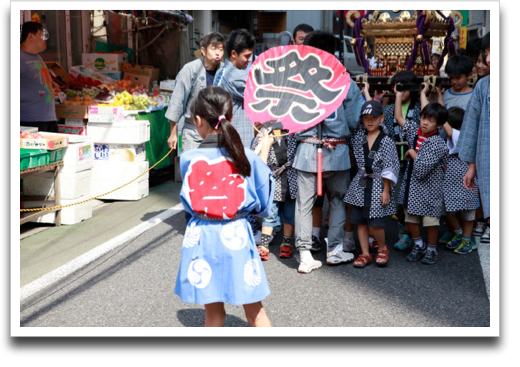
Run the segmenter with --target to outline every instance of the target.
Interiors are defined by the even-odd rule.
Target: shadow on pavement
[[[189,327],[203,327],[205,318],[205,310],[201,309],[183,309],[178,311],[177,312],[177,318],[184,326]],[[224,327],[247,327],[250,325],[243,320],[233,315],[227,314],[225,320]]]

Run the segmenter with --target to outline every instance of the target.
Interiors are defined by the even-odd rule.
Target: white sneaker
[[[311,254],[309,250],[301,250],[300,252],[299,250],[300,256],[300,264],[298,268],[298,272],[301,273],[310,273],[312,270],[319,269],[322,265],[321,261],[315,260],[314,259]]]
[[[482,236],[485,231],[486,227],[487,227],[485,222],[477,222],[473,230],[473,234],[475,237],[479,237]]]
[[[485,230],[482,236],[481,237],[480,241],[483,243],[490,243],[490,228],[488,225]]]
[[[354,256],[353,254],[349,252],[343,251],[343,244],[338,244],[333,251],[327,253],[327,264],[331,265],[333,264],[337,264],[345,262],[349,262],[354,260]]]
[[[356,249],[356,245],[354,237],[353,236],[351,237],[344,237],[343,242],[343,251],[348,252],[354,252]]]

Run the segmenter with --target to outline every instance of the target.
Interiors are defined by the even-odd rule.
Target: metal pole
[[[344,65],[344,51],[343,47],[344,41],[344,31],[345,17],[344,10],[340,10],[339,25],[339,37],[340,41],[339,56],[339,60],[342,65]]]

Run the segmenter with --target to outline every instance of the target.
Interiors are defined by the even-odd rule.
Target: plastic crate
[[[58,162],[63,160],[63,148],[58,149],[49,151],[50,161],[49,159],[49,164],[52,163]]]
[[[20,170],[23,170],[36,167],[42,166],[49,164],[50,158],[50,153],[46,150],[42,150],[26,149],[20,148]]]

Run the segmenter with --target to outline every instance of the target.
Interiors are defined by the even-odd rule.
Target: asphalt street
[[[324,267],[309,274],[298,274],[296,258],[278,259],[281,236],[277,236],[271,246],[270,259],[263,263],[267,274],[271,293],[263,302],[274,327],[490,327],[490,306],[479,256],[475,251],[465,256],[457,255],[439,246],[439,261],[433,266],[406,262],[404,253],[391,248],[390,261],[386,268],[379,268],[371,264],[365,269],[354,268],[351,263],[332,266],[325,265],[325,250],[315,256],[324,263]],[[185,224],[184,212],[171,217],[48,288],[24,300],[21,304],[20,325],[24,327],[163,327],[204,326],[204,309],[202,305],[183,304],[173,292],[178,269]],[[241,306],[226,305],[227,315],[225,326],[236,327],[248,326]],[[387,226],[387,240],[391,245],[397,238],[397,226],[390,221]]]

